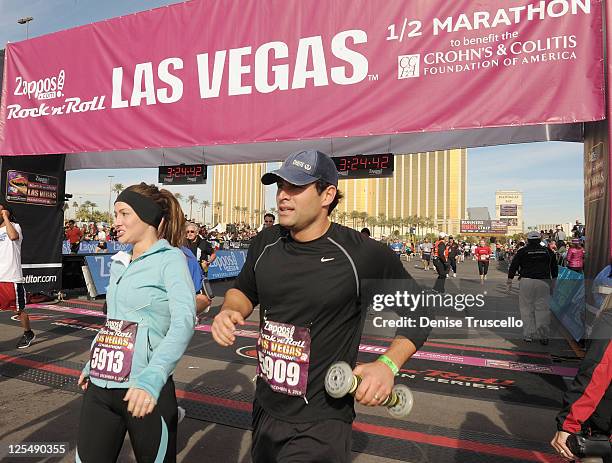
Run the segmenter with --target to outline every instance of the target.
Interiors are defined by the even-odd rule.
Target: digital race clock
[[[188,165],[182,164],[181,165],[167,166],[159,166],[158,177],[158,182],[163,184],[178,185],[184,185],[201,184],[206,183],[207,175],[207,166],[203,164]]]
[[[393,154],[389,153],[383,154],[357,155],[350,156],[336,157],[332,158],[338,171],[340,179],[353,178],[369,178],[392,177],[394,169],[394,159]]]

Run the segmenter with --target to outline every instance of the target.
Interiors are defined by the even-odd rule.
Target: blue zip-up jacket
[[[184,254],[180,249],[172,247],[165,239],[160,239],[144,253],[132,261],[129,253],[121,252],[112,257],[110,273],[110,281],[107,292],[108,318],[138,322],[138,327],[130,377],[129,381],[121,383],[90,377],[90,381],[97,386],[107,388],[126,388],[134,387],[146,390],[157,400],[161,390],[188,346],[194,331],[196,307],[194,286],[189,272]],[[83,371],[89,377],[89,361]]]

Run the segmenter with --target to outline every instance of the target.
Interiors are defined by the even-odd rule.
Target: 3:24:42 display
[[[393,175],[394,165],[394,158],[392,153],[385,153],[383,154],[359,155],[336,157],[332,158],[336,165],[340,178],[366,178],[389,177]]]

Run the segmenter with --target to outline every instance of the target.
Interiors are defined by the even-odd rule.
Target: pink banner
[[[37,154],[225,144],[336,137],[597,120],[605,118],[604,99],[601,0],[496,1],[448,0],[345,0],[323,1],[285,0],[199,1],[195,0],[44,36],[7,46],[2,106],[0,110],[0,151],[4,154]]]

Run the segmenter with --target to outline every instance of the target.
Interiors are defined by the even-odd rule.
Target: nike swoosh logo
[[[330,261],[335,260],[335,258],[326,258],[322,257],[321,260],[322,263]]]

